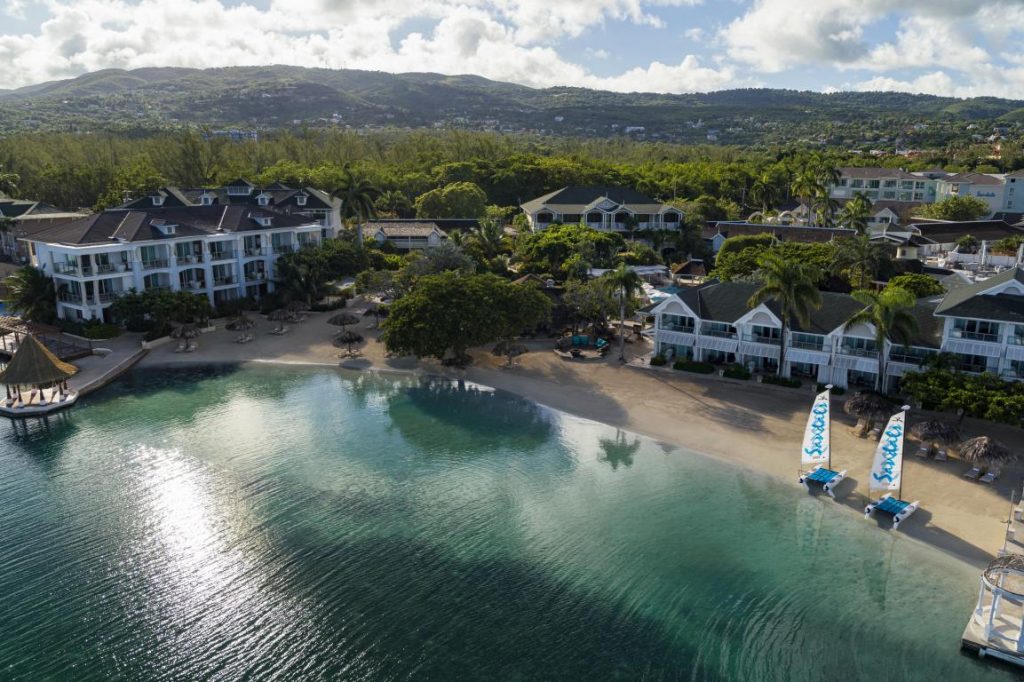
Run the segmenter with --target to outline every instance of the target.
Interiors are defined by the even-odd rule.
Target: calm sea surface
[[[0,680],[463,680],[984,680],[1012,677],[958,654],[959,637],[976,595],[977,570],[785,485],[608,427],[554,414],[511,396],[469,386],[304,369],[269,368],[135,372],[47,426],[16,433],[7,420],[0,424]]]

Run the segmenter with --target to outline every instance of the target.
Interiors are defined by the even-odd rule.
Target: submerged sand
[[[486,351],[475,352],[473,365],[464,370],[447,369],[432,361],[387,357],[371,316],[363,318],[354,328],[366,337],[356,358],[341,357],[347,353],[330,342],[339,329],[327,324],[330,313],[312,314],[302,323],[289,324],[289,334],[278,336],[268,333],[278,325],[258,317],[252,344],[233,343],[238,334],[224,330],[219,320],[216,331],[201,336],[197,353],[174,353],[175,345],[156,347],[142,362],[142,366],[168,366],[206,363],[269,362],[339,366],[354,370],[417,372],[448,375],[510,391],[560,411],[619,427],[779,478],[793,484],[796,491],[799,446],[813,394],[809,387],[797,390],[639,366],[636,362],[623,366],[614,351],[604,360],[579,361],[562,359],[553,352],[551,340],[530,342],[531,352],[518,358],[512,369]],[[984,565],[1002,547],[1012,491],[1018,493],[1024,471],[1018,466],[1004,468],[1003,476],[991,487],[962,477],[969,466],[955,458],[943,463],[915,458],[908,442],[903,499],[922,501],[922,507],[899,531],[977,565]],[[835,401],[832,436],[833,468],[848,469],[849,478],[838,487],[836,502],[823,498],[822,504],[838,504],[859,515],[867,501],[867,476],[876,443],[854,435],[854,420],[841,413],[839,400]],[[969,419],[964,422],[965,436],[991,434],[1024,456],[1024,430]],[[651,346],[639,342],[627,345],[627,357],[647,355]],[[918,410],[910,413],[910,423],[933,415]],[[352,312],[362,312],[358,299],[351,307]],[[888,530],[888,519],[878,523]]]

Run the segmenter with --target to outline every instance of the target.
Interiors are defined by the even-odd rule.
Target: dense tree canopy
[[[921,274],[907,273],[891,278],[886,286],[897,287],[910,291],[917,298],[942,294],[945,290],[939,281],[927,275]]]
[[[437,189],[431,190],[417,197],[414,203],[416,216],[423,218],[481,218],[486,214],[487,196],[481,188],[472,182],[456,182]]]
[[[951,196],[947,198],[932,204],[926,204],[919,207],[915,210],[915,215],[926,218],[955,221],[967,221],[976,220],[985,216],[991,212],[987,203],[980,199],[970,196]]]
[[[520,234],[515,249],[515,258],[526,272],[547,273],[559,276],[579,276],[591,267],[608,268],[613,267],[616,254],[622,249],[624,243],[621,237],[615,234],[596,230],[583,225],[552,225],[540,232]]]

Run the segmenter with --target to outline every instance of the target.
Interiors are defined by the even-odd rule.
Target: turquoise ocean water
[[[16,431],[5,421],[0,432],[0,680],[462,680],[993,680],[1014,678],[958,653],[958,639],[976,596],[977,570],[787,485],[595,423],[556,414],[506,394],[446,382],[387,378],[309,369],[263,367],[134,372],[61,418]]]

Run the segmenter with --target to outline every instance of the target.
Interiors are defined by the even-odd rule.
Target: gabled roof
[[[1024,285],[1024,269],[1014,267],[985,280],[951,289],[935,309],[935,315],[946,317],[958,317],[1019,323],[1024,323],[1024,296],[1001,294],[988,294],[984,293],[1009,282],[1015,281]]]
[[[981,240],[994,241],[1013,236],[1024,235],[1024,229],[1010,225],[1002,220],[981,220],[977,221],[964,221],[958,222],[942,221],[914,222],[909,225],[908,229],[916,229],[922,237],[938,244],[952,243],[964,236],[969,235]]]
[[[243,178],[237,178],[233,180],[226,183],[224,187],[242,187],[255,188],[255,185]]]
[[[237,232],[254,231],[310,225],[312,221],[306,217],[242,206],[189,206],[153,208],[142,210],[111,209],[83,218],[46,228],[25,239],[31,241],[71,245],[93,245],[110,243],[114,240],[130,242],[174,239]],[[167,235],[157,227],[162,224],[175,225],[174,235]],[[273,219],[269,226],[263,227],[255,219],[260,216],[269,216]]]
[[[901,169],[897,169],[876,167],[848,167],[837,169],[842,177],[862,179],[894,179],[921,180],[922,178],[907,172]]]
[[[917,329],[908,345],[936,349],[941,349],[944,330],[944,319],[935,316],[935,312],[938,301],[932,297],[918,300],[911,313],[917,324]]]
[[[689,259],[675,267],[672,271],[676,276],[705,277],[707,274],[707,269],[703,260],[699,259]]]
[[[521,208],[529,213],[547,207],[562,213],[579,213],[591,208],[603,198],[607,198],[616,204],[642,212],[657,212],[663,208],[664,204],[631,188],[616,186],[568,186],[524,203]]]
[[[79,371],[75,366],[60,360],[32,335],[25,335],[10,361],[0,373],[0,382],[9,385],[30,385],[37,386],[51,384],[66,379]]]
[[[442,238],[447,237],[446,233],[438,227],[435,221],[423,220],[421,221],[375,221],[366,226],[375,232],[382,232],[386,238],[401,237],[427,237],[437,232]]]
[[[733,282],[713,282],[703,286],[680,291],[675,295],[702,320],[733,324],[749,312],[748,301],[759,288],[757,284]],[[821,292],[822,306],[811,311],[807,325],[793,324],[794,331],[825,335],[839,328],[863,306],[848,295],[830,292]],[[781,308],[770,300],[765,305],[776,317],[781,319]]]
[[[986,174],[974,172],[965,172],[941,178],[941,181],[952,183],[965,183],[985,185],[1002,185],[1003,181],[1002,177]]]
[[[50,204],[34,201],[10,199],[4,197],[0,197],[0,217],[24,219],[30,216],[36,216],[48,214],[62,214],[62,210]]]
[[[702,230],[702,236],[706,239],[710,239],[719,234],[725,237],[743,236],[765,234],[770,234],[780,241],[809,242],[827,242],[837,238],[856,236],[856,231],[848,229],[790,225],[790,226],[754,224],[742,222],[734,222],[720,221],[711,226],[705,226]]]

